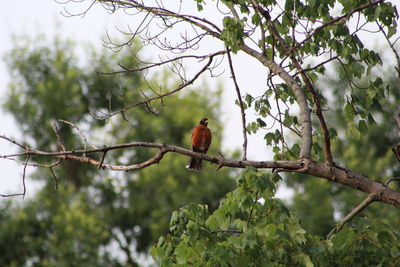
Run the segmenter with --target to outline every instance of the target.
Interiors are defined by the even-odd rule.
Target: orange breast
[[[212,137],[211,132],[206,126],[202,125],[199,125],[193,129],[192,136],[192,144],[193,148],[200,150],[205,153],[208,149],[211,143]]]

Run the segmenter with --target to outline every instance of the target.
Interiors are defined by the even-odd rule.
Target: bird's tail
[[[186,167],[189,169],[196,170],[202,170],[202,160],[197,158],[191,157],[191,158],[188,163]]]

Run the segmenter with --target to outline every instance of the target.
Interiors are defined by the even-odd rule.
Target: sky
[[[3,3],[0,12],[0,37],[2,41],[0,45],[0,58],[2,59],[5,53],[12,48],[12,36],[22,36],[26,35],[34,37],[38,34],[44,34],[49,41],[56,35],[66,38],[71,38],[78,43],[87,43],[98,46],[102,45],[102,38],[106,32],[117,33],[115,27],[126,27],[132,17],[122,13],[110,15],[100,6],[95,6],[85,16],[67,17],[64,9],[65,5],[51,0],[14,0]],[[242,146],[242,136],[240,114],[238,107],[234,105],[235,97],[235,90],[231,79],[226,74],[222,81],[225,88],[222,119],[226,125],[223,144],[223,149],[233,150]],[[242,54],[238,54],[232,58],[236,69],[236,74],[241,89],[251,92],[265,85],[265,69],[255,61]],[[23,166],[8,160],[0,159],[0,194],[22,192],[22,180]],[[270,160],[272,156],[268,152],[263,141],[262,133],[248,136],[248,160]],[[24,139],[11,116],[7,114],[0,107],[0,134],[20,140]],[[7,88],[10,78],[4,61],[0,59],[0,106],[4,103]],[[13,153],[18,151],[15,146],[11,145],[3,140],[0,140],[0,155]],[[38,186],[28,177],[33,167],[28,167],[27,172],[27,197],[32,197],[35,190]],[[82,11],[89,0],[81,4],[67,5],[68,10],[76,13]],[[287,197],[289,192],[285,189],[278,191],[278,196]],[[248,121],[255,117],[251,112],[248,113]],[[209,84],[213,87],[213,81]],[[254,75],[258,73],[262,75]]]

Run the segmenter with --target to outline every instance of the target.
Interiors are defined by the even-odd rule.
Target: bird
[[[207,127],[208,123],[208,119],[206,118],[202,118],[197,126],[192,129],[191,142],[192,140],[192,150],[195,152],[203,153],[207,153],[208,149],[210,146],[212,139],[212,135],[210,129]],[[202,160],[194,157],[191,157],[186,167],[189,169],[196,170],[202,170]]]

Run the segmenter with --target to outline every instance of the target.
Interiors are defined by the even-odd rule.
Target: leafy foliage
[[[295,215],[278,199],[274,198],[276,182],[281,178],[277,175],[258,171],[252,168],[248,168],[243,172],[236,189],[232,192],[228,193],[216,211],[210,213],[206,205],[190,204],[172,214],[170,223],[169,234],[165,237],[161,237],[156,245],[152,250],[152,254],[161,266],[271,266],[335,266],[347,266],[351,265],[362,266],[371,265],[394,266],[400,262],[399,234],[391,230],[391,227],[377,220],[372,221],[365,218],[358,219],[349,227],[333,236],[331,240],[324,240],[319,237],[311,235],[303,229]]]
[[[243,44],[243,38],[245,35],[243,31],[243,22],[233,18],[229,17],[225,17],[223,21],[224,28],[221,34],[221,36],[224,40],[227,47],[230,47],[233,52],[236,53],[239,49],[240,45]]]
[[[241,266],[252,261],[252,266],[260,266],[268,264],[281,264],[290,265],[310,262],[309,257],[303,253],[302,245],[306,242],[305,232],[300,226],[296,218],[290,213],[279,199],[272,198],[275,192],[275,183],[281,178],[277,175],[271,175],[267,173],[262,173],[252,168],[248,168],[242,175],[235,190],[227,195],[217,210],[210,215],[206,205],[191,204],[172,214],[170,225],[170,234],[166,238],[161,237],[157,245],[152,252],[155,257],[161,260],[161,266],[168,266],[173,264],[184,265],[192,264],[196,266]]]

